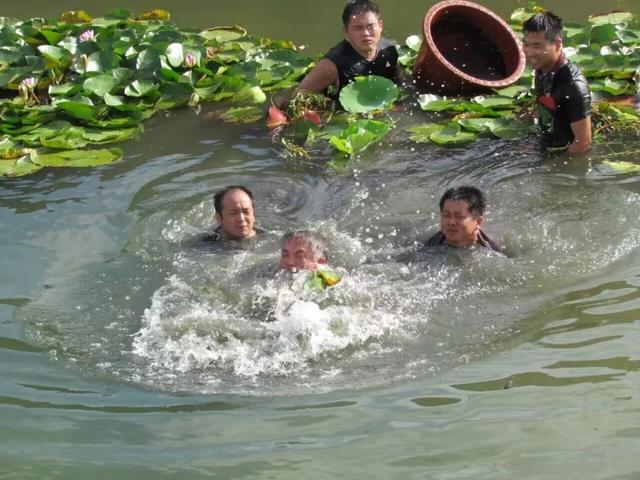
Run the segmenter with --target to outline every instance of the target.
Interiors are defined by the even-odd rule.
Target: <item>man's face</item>
[[[281,252],[280,267],[291,271],[296,270],[315,270],[322,264],[327,263],[323,257],[317,257],[314,253],[310,243],[303,238],[297,237],[292,237],[285,242],[282,247]]]
[[[383,22],[374,12],[366,12],[351,17],[350,21],[344,29],[345,35],[347,40],[351,45],[361,56],[365,57],[369,56],[377,51],[378,45],[380,40],[383,27]]]
[[[467,201],[446,200],[441,211],[441,230],[446,239],[446,243],[455,246],[472,246],[476,241],[478,231],[483,222],[483,216],[474,217],[469,210],[469,205]]]
[[[235,189],[230,191],[225,194],[222,200],[222,210],[220,214],[216,214],[216,221],[221,227],[223,234],[228,237],[234,239],[241,239],[251,237],[255,235],[254,225],[255,221],[253,205],[251,198],[243,191]]]
[[[527,61],[532,68],[547,71],[551,69],[555,64],[561,52],[562,44],[561,40],[549,42],[545,36],[544,32],[524,32],[523,48]]]

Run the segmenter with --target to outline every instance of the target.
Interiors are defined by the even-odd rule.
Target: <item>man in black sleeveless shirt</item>
[[[380,15],[379,7],[373,2],[366,0],[356,0],[348,3],[343,12],[342,18],[344,27],[345,39],[329,51],[302,80],[295,91],[308,91],[327,94],[335,98],[341,89],[357,76],[378,75],[396,81],[398,54],[396,47],[388,40],[381,37],[383,25]],[[284,106],[287,101],[286,97],[280,95],[274,98],[274,103],[279,107]],[[332,89],[335,93],[331,94]]]
[[[591,122],[591,98],[587,80],[577,67],[566,58],[562,50],[562,19],[548,11],[531,16],[523,25],[524,35],[523,47],[528,62],[535,70],[535,89],[537,97],[538,120],[541,128],[543,148],[565,148],[570,155],[584,152],[589,148],[592,139]]]

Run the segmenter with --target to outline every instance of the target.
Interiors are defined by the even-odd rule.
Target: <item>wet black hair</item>
[[[553,43],[558,40],[562,40],[563,20],[551,11],[546,11],[534,15],[524,22],[523,27],[523,32],[544,32],[546,40]]]
[[[328,250],[326,241],[322,235],[310,230],[298,230],[285,233],[282,239],[282,244],[283,246],[290,240],[294,238],[300,239],[308,243],[316,257],[328,259]]]
[[[343,11],[342,17],[343,25],[347,27],[352,17],[359,15],[363,13],[371,12],[375,14],[379,17],[380,15],[380,11],[379,6],[375,3],[371,1],[367,0],[354,0],[348,2]]]
[[[251,200],[252,205],[253,207],[254,201],[253,193],[247,188],[243,186],[239,185],[228,185],[214,195],[214,204],[215,212],[221,216],[222,216],[222,204],[224,196],[231,191],[236,190],[240,190],[247,194]]]
[[[447,200],[458,201],[463,201],[467,202],[471,215],[476,218],[484,215],[486,204],[485,196],[479,189],[473,186],[459,186],[448,189],[441,198],[439,203],[440,211],[442,211]]]

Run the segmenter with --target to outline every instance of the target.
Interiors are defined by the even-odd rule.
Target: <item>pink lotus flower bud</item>
[[[83,32],[79,35],[79,41],[83,42],[86,41],[91,41],[95,39],[94,32],[92,29],[90,29]]]
[[[20,84],[22,86],[30,91],[34,89],[36,85],[36,81],[34,77],[28,77],[24,79],[23,79]]]
[[[184,58],[183,65],[187,68],[192,68],[197,65],[196,64],[196,59],[194,55],[190,53],[187,53]]]

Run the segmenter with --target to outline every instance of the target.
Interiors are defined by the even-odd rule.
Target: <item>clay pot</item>
[[[414,79],[419,90],[425,92],[454,95],[469,95],[506,87],[516,82],[525,68],[525,58],[520,41],[509,25],[497,15],[488,9],[475,3],[463,0],[446,0],[436,4],[427,11],[423,25],[423,42],[414,67]]]

